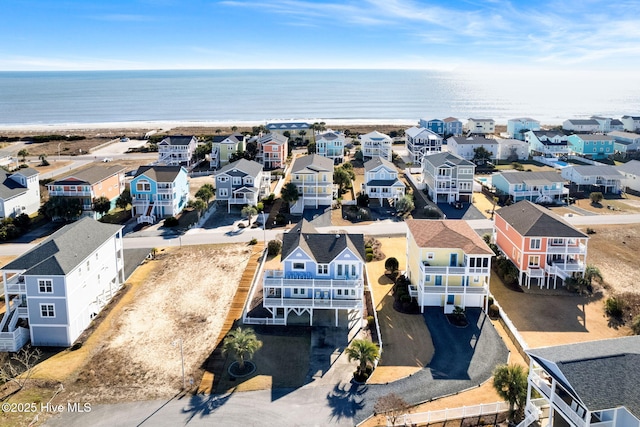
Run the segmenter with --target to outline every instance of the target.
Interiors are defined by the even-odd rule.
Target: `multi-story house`
[[[444,136],[458,136],[463,134],[463,123],[456,118],[452,117],[448,117],[443,119],[444,125]]]
[[[619,120],[623,123],[623,127],[625,131],[631,132],[635,132],[639,130],[640,130],[640,116],[633,116],[625,115]]]
[[[423,181],[426,185],[429,197],[436,203],[449,203],[462,202],[471,203],[473,190],[473,179],[475,171],[475,164],[456,155],[447,152],[443,152],[423,157],[422,173]]]
[[[466,125],[466,129],[467,133],[472,134],[493,134],[495,131],[495,121],[492,119],[480,118],[482,119],[474,118],[469,118]]]
[[[280,168],[284,168],[288,154],[288,138],[278,133],[268,133],[261,136],[257,139],[257,150],[256,161],[262,164],[265,169],[270,170]]]
[[[588,133],[598,132],[600,129],[600,125],[597,120],[593,119],[568,119],[563,122],[562,128],[567,131],[573,132]]]
[[[507,122],[507,132],[510,136],[512,138],[523,141],[525,140],[524,134],[528,131],[538,131],[541,129],[539,121],[531,118],[524,117],[520,118],[510,119]]]
[[[640,337],[633,336],[526,350],[530,360],[525,411],[526,417],[519,427],[527,427],[531,425],[581,427],[640,427],[640,402],[638,398],[637,388],[640,381]]]
[[[640,134],[628,132],[617,131],[613,131],[607,134],[614,138],[614,152],[619,153],[626,154],[630,152],[634,152],[640,150]]]
[[[132,200],[132,216],[137,218],[137,223],[155,223],[158,219],[178,215],[187,204],[189,193],[188,171],[182,166],[140,166],[130,184],[130,189]]]
[[[393,140],[388,135],[375,131],[360,136],[362,148],[363,157],[365,160],[371,158],[380,157],[391,162],[392,158],[392,146]]]
[[[445,136],[445,128],[443,120],[435,119],[431,120],[423,119],[419,119],[419,128],[425,128],[441,136]]]
[[[99,214],[93,210],[93,199],[100,197],[105,197],[111,201],[111,209],[115,208],[115,204],[117,199],[125,188],[124,168],[120,166],[112,166],[92,165],[62,178],[47,184],[47,189],[50,197],[60,197],[80,199],[83,207],[83,212],[82,216],[90,216],[95,219],[99,219]]]
[[[495,140],[498,145],[498,150],[497,159],[500,160],[510,161],[525,160],[529,158],[529,144],[523,140],[513,139],[506,139],[496,138]]]
[[[441,152],[442,148],[443,138],[439,135],[430,130],[425,128],[411,127],[405,131],[406,141],[406,147],[409,153],[410,161],[416,166],[422,165],[423,157],[435,153]]]
[[[297,158],[294,163],[291,169],[290,181],[298,187],[299,198],[290,209],[291,213],[299,214],[302,213],[305,207],[310,206],[317,209],[320,206],[331,206],[334,194],[333,174],[334,168],[333,160],[314,154]]]
[[[176,136],[169,136],[163,139],[158,145],[158,163],[170,166],[184,166],[188,168],[194,164],[193,156],[197,146],[197,138],[194,136],[185,136],[180,135]]]
[[[367,161],[364,165],[365,173],[365,177],[362,191],[371,199],[378,199],[381,205],[386,200],[393,202],[405,196],[405,186],[403,182],[398,179],[398,173],[396,167],[390,162],[379,157]]]
[[[616,119],[598,116],[592,116],[591,119],[598,121],[599,127],[598,132],[605,133],[612,131],[624,131],[624,125],[620,120]]]
[[[622,173],[625,178],[623,183],[625,187],[624,190],[627,191],[631,190],[640,193],[640,161],[636,160],[632,160],[628,162],[617,166],[616,165],[616,169]]]
[[[308,315],[310,326],[314,321],[314,315],[319,318],[321,314],[333,314],[336,327],[339,322],[339,313],[356,311],[362,316],[364,287],[364,238],[362,234],[328,233],[320,233],[304,219],[283,236],[281,260],[282,270],[265,270],[263,280],[263,307],[272,314],[273,319],[270,323],[287,325],[291,313],[301,316]]]
[[[228,212],[230,212],[231,205],[250,205],[255,206],[261,198],[268,196],[270,189],[270,173],[263,171],[262,165],[254,161],[242,159],[225,166],[218,171],[215,176],[216,186],[216,200],[221,201],[227,201],[228,208]]]
[[[15,217],[24,213],[30,215],[38,211],[40,204],[40,190],[38,178],[39,174],[37,170],[30,168],[24,168],[12,173],[8,172],[0,168],[0,218]]]
[[[70,347],[124,282],[124,264],[121,226],[97,222],[90,218],[84,218],[59,230],[30,250],[2,268],[5,301],[7,308],[0,326],[0,350],[16,352],[29,340],[33,346]]]
[[[527,142],[529,146],[529,153],[532,155],[539,155],[559,157],[565,156],[569,154],[568,133],[561,130],[544,130],[540,131],[530,131],[525,133],[525,142]]]
[[[499,151],[498,143],[496,139],[491,139],[484,136],[472,135],[468,136],[454,136],[447,139],[447,144],[449,152],[457,155],[467,160],[473,161],[475,154],[475,150],[481,147],[490,153],[490,158],[492,161],[497,158]]]
[[[411,280],[410,295],[415,298],[422,310],[427,306],[444,307],[445,314],[451,313],[455,306],[466,307],[480,307],[486,310],[488,301],[491,259],[495,254],[482,239],[465,221],[449,220],[415,220],[407,220],[407,277]]]
[[[312,141],[313,136],[312,127],[309,123],[303,122],[275,122],[271,123],[267,123],[265,126],[268,132],[277,134],[293,141],[298,140],[303,144],[307,144]]]
[[[560,279],[563,286],[566,279],[570,277],[584,274],[587,252],[588,236],[565,221],[559,216],[540,206],[524,200],[496,211],[494,226],[494,240],[499,249],[515,266],[519,270],[518,281],[521,285],[530,288],[532,278],[541,289],[544,285],[548,289],[551,283],[556,288],[556,279]]]
[[[344,134],[334,131],[330,131],[315,136],[316,146],[316,154],[333,160],[334,164],[341,164],[344,160],[345,139]]]
[[[614,154],[614,149],[615,139],[610,136],[598,134],[575,134],[568,137],[568,142],[570,150],[574,153],[580,156],[595,160],[600,159],[605,159]]]
[[[566,180],[578,186],[578,189],[582,185],[584,190],[599,191],[606,194],[607,193],[619,194],[623,189],[624,175],[613,166],[600,164],[602,165],[573,165],[567,166],[561,169],[561,176]]]
[[[517,202],[523,200],[528,200],[537,203],[554,203],[561,204],[568,197],[569,191],[564,185],[565,181],[559,173],[550,171],[540,172],[531,172],[506,171],[497,173],[492,176],[492,183],[499,195],[509,199],[513,202]]]
[[[219,135],[214,136],[212,142],[212,150],[210,156],[210,168],[218,168],[229,164],[231,156],[239,152],[243,152],[245,149],[245,144],[246,136],[237,132],[230,135],[223,136]]]

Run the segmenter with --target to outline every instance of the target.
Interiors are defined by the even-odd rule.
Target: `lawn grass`
[[[116,208],[105,214],[101,219],[100,217],[100,222],[114,224],[123,224],[131,218],[131,211],[128,209]]]

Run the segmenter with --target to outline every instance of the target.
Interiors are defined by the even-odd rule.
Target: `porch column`
[[[335,311],[335,325],[337,328],[338,324],[338,309],[333,310]]]
[[[313,326],[313,311],[314,311],[312,307],[310,310],[309,308],[310,322],[310,326]]]

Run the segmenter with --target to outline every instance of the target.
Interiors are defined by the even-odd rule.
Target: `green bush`
[[[178,225],[179,223],[178,219],[172,216],[169,217],[164,220],[164,225],[167,227],[174,227]]]
[[[605,311],[608,316],[615,318],[621,318],[623,313],[624,305],[623,301],[616,297],[610,297],[605,300]]]
[[[366,253],[366,262],[370,262],[372,261],[374,257],[373,253]]]
[[[365,249],[365,253],[368,254],[373,254],[374,251],[372,247],[366,247]]]
[[[282,246],[282,242],[279,240],[274,239],[269,241],[267,247],[268,255],[271,256],[276,256],[276,255],[280,254]]]
[[[640,314],[633,319],[631,325],[630,324],[631,329],[635,335],[640,335]]]
[[[375,326],[375,321],[374,316],[370,316],[372,315],[368,316],[367,315],[366,321],[367,319],[367,325],[369,329],[373,329]]]
[[[281,225],[287,224],[286,223],[286,219],[284,215],[279,213],[275,216],[275,220],[276,224]]]
[[[258,242],[257,238],[253,238],[249,241],[249,245],[256,245]]]
[[[490,318],[495,318],[499,317],[500,313],[498,306],[492,303],[492,304],[489,305],[488,309],[488,313]]]

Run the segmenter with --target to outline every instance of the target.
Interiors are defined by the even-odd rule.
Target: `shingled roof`
[[[297,158],[294,163],[292,169],[292,173],[298,173],[303,171],[306,169],[316,172],[325,171],[334,171],[334,163],[332,159],[322,156],[316,154],[312,154]]]
[[[343,233],[335,234],[326,234],[318,233],[311,223],[304,219],[293,227],[289,232],[284,234],[283,238],[282,255],[282,260],[286,259],[298,246],[318,263],[327,264],[332,261],[347,248],[363,261],[365,260],[364,237],[362,234],[349,234]]]
[[[175,135],[173,136],[169,136],[163,139],[163,140],[159,143],[164,145],[164,144],[176,146],[181,145],[189,145],[191,142],[195,137],[190,135],[188,136],[179,135]]]
[[[13,174],[0,169],[0,199],[6,200],[19,195],[27,192],[28,188],[22,185],[17,181],[11,178],[11,176],[17,174],[21,174],[27,177],[31,176],[33,174],[29,171],[35,171],[36,175],[38,172],[33,169],[29,168],[25,168]]]
[[[640,384],[640,336],[632,336],[605,340],[527,350],[527,353],[550,373],[559,371],[564,378],[557,378],[576,397],[586,405],[589,411],[597,411],[625,406],[635,417],[640,418],[640,393],[638,393],[638,384]]]
[[[139,176],[144,175],[149,178],[156,182],[173,182],[176,178],[180,172],[184,168],[180,166],[140,166],[137,171],[134,178]]]
[[[456,220],[423,220],[409,219],[405,221],[411,234],[420,248],[459,248],[463,250],[465,254],[471,254],[494,255],[494,253],[477,233],[468,225],[466,221]]]
[[[261,164],[257,162],[245,159],[241,159],[237,161],[230,164],[226,165],[217,172],[216,175],[227,174],[231,171],[236,170],[241,171],[255,178],[263,169]]]
[[[496,210],[496,214],[502,218],[522,236],[539,237],[582,238],[588,238],[588,236],[545,208],[526,200],[524,200],[509,206]]]
[[[123,173],[125,169],[124,167],[115,165],[111,166],[91,165],[91,166],[73,173],[51,183],[47,186],[62,185],[69,185],[67,184],[75,185],[82,183],[92,185],[96,184],[118,173]]]
[[[2,270],[25,270],[24,275],[66,275],[75,268],[97,249],[120,230],[123,226],[98,222],[88,217],[86,217],[62,228],[32,249],[10,263],[4,266]]]

